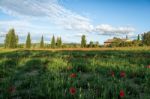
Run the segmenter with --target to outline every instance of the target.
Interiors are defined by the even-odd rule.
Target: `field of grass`
[[[45,50],[5,50],[1,49],[0,56],[0,99],[150,99],[150,50],[143,49],[139,50],[105,50],[91,51],[85,50],[80,51],[70,50],[57,51]]]

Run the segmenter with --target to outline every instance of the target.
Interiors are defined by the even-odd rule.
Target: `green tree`
[[[137,40],[140,41],[140,35],[138,33]]]
[[[5,48],[8,48],[9,46],[9,34],[6,34],[6,37],[4,43]]]
[[[31,40],[30,33],[28,33],[26,41],[26,48],[31,48]]]
[[[142,43],[145,45],[150,46],[150,31],[148,32],[143,34],[142,37]]]
[[[97,42],[99,41],[95,42],[95,47],[99,47],[99,42]]]
[[[90,41],[89,46],[91,49],[94,45],[93,41]]]
[[[61,36],[59,40],[60,46],[61,48],[62,46],[62,41]]]
[[[17,35],[15,34],[15,30],[14,29],[10,29],[6,35],[5,41],[4,42],[5,48],[16,48],[18,44],[19,39]]]
[[[53,35],[51,42],[51,48],[55,48],[56,46],[55,40],[55,36]]]
[[[84,35],[82,35],[81,40],[81,47],[84,48],[86,47],[86,36]]]
[[[14,36],[16,37],[15,40],[15,46],[18,47],[19,39],[18,35]]]
[[[58,48],[60,48],[62,45],[61,37],[57,37],[57,39],[56,43]]]
[[[128,35],[126,35],[126,39],[128,39]]]
[[[44,48],[44,39],[43,35],[42,35],[40,43],[40,48]]]

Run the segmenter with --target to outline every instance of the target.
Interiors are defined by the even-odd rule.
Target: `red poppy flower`
[[[120,74],[121,77],[125,77],[126,74],[124,74],[126,73],[122,71]]]
[[[115,76],[115,75],[113,71],[111,73],[112,78],[113,77]]]
[[[123,90],[120,90],[120,96],[121,98],[125,96],[125,94]]]
[[[73,87],[71,87],[70,90],[69,90],[71,95],[74,95],[76,93],[76,89]]]
[[[72,78],[75,78],[77,75],[74,73],[70,74],[71,79]]]
[[[12,87],[8,87],[10,88],[8,89],[9,93],[13,93],[17,90],[16,89],[14,86],[10,86]]]

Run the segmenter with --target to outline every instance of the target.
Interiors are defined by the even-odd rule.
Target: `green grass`
[[[111,50],[93,51],[53,51],[23,50],[15,50],[11,51],[7,51],[1,51],[0,54],[0,99],[42,99],[40,98],[47,99],[121,99],[120,94],[119,96],[120,90],[124,91],[125,95],[122,99],[150,99],[150,68],[146,68],[146,66],[150,65],[150,50],[142,50],[138,51],[134,50],[121,50],[115,51]],[[74,95],[71,95],[69,88],[74,87],[76,91]],[[120,72],[125,72],[125,77],[120,77]],[[75,78],[71,78],[70,75],[73,73],[77,74]],[[114,77],[110,74],[114,71]],[[67,68],[72,67],[72,70]]]

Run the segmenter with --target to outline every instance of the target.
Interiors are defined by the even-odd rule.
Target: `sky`
[[[96,42],[97,40],[101,45],[106,40],[115,37],[125,38],[127,34],[130,39],[135,39],[138,34],[141,34],[150,30],[150,0],[0,0],[0,39],[0,43],[3,43],[5,37],[1,37],[1,36],[6,34],[10,28],[14,28],[18,36],[19,34],[19,42],[24,43],[27,35],[29,31],[32,38],[32,42],[39,42],[43,34],[45,42],[49,43],[53,35],[62,37],[63,42],[68,43],[80,43],[82,34],[86,35],[87,42],[92,41]]]

